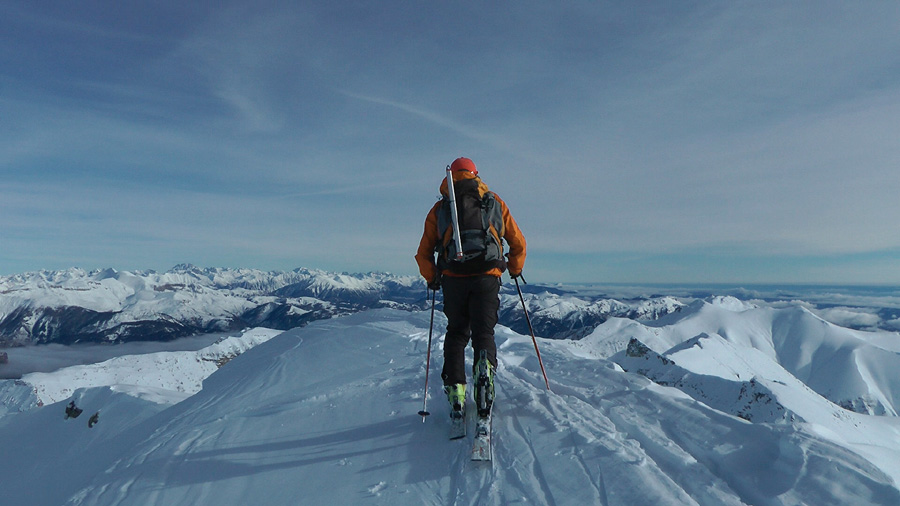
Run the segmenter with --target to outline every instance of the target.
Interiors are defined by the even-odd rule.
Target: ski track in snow
[[[62,421],[63,402],[28,412],[0,417],[0,447],[23,456],[0,463],[4,496],[17,504],[85,506],[252,504],[514,505],[690,505],[899,504],[900,490],[882,471],[841,444],[860,438],[851,433],[829,434],[844,425],[804,423],[752,423],[702,404],[676,388],[660,386],[570,342],[540,341],[553,392],[546,391],[531,340],[498,326],[497,396],[493,424],[493,462],[470,461],[474,407],[469,399],[469,436],[448,442],[448,408],[440,387],[442,316],[436,319],[429,383],[429,416],[423,424],[416,411],[421,408],[429,314],[379,310],[320,322],[281,335],[246,352],[206,379],[200,392],[173,406],[162,406],[104,388],[81,390],[85,413],[101,408],[100,424],[89,430],[81,419]],[[859,419],[887,435],[897,428],[897,419],[849,414],[847,420]],[[900,451],[900,443],[884,442],[883,453]],[[801,395],[821,399],[808,388]]]

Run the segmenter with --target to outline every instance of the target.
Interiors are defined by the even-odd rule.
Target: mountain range
[[[165,341],[201,333],[224,332],[256,327],[285,330],[303,326],[310,322],[377,308],[391,308],[411,311],[425,308],[429,304],[425,284],[420,278],[382,273],[348,274],[302,268],[286,272],[269,272],[251,269],[202,268],[191,265],[179,265],[166,272],[68,269],[61,271],[43,271],[0,277],[0,345],[99,343],[119,343],[133,341]],[[570,291],[526,285],[524,289],[537,335],[554,338],[581,338],[611,316],[652,320],[679,310],[684,305],[674,298],[664,296],[626,300],[580,296]],[[502,323],[520,332],[528,331],[520,301],[514,287],[508,285],[503,288],[500,315]]]

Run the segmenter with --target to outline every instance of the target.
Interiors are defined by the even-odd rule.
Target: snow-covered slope
[[[858,414],[839,408],[808,388],[777,361],[747,329],[760,328],[753,308],[737,311],[712,304],[655,327],[612,320],[586,341],[540,341],[553,392],[545,391],[531,340],[504,328],[498,329],[500,366],[494,427],[495,458],[492,464],[470,462],[468,440],[447,441],[447,408],[439,393],[439,359],[430,370],[432,416],[424,422],[415,413],[421,408],[429,314],[382,309],[314,323],[282,334],[242,354],[206,379],[201,392],[169,407],[100,387],[76,392],[86,413],[77,419],[63,420],[64,402],[0,418],[0,448],[16,457],[0,459],[0,477],[5,503],[38,505],[369,504],[740,505],[788,505],[899,504],[900,418]],[[763,376],[772,380],[755,391],[783,406],[787,416],[763,417],[763,396],[741,418],[725,400],[737,405],[742,393],[731,388]],[[682,385],[666,386],[647,379],[648,377],[683,378]],[[644,373],[627,372],[606,357],[620,352],[619,361]],[[85,416],[100,411],[98,425],[88,429]],[[646,346],[633,344],[627,358],[628,342],[639,334]],[[668,359],[650,349],[665,344]],[[791,337],[805,342],[805,333]]]
[[[152,398],[157,402],[174,404],[201,390],[203,380],[235,357],[281,333],[277,330],[258,328],[245,331],[239,335],[223,337],[213,344],[197,351],[160,352],[121,356],[94,364],[66,367],[50,373],[29,373],[16,380],[0,380],[0,414],[23,411],[69,399],[77,390],[92,387],[106,386],[138,396]]]
[[[613,319],[598,327],[592,335],[575,345],[601,357],[611,357],[623,351],[633,337],[657,353],[673,359],[678,355],[677,364],[696,373],[718,375],[729,380],[749,381],[755,374],[761,382],[770,376],[743,364],[742,356],[752,351],[754,356],[759,354],[819,394],[848,409],[864,413],[897,416],[900,406],[900,337],[896,332],[865,332],[848,329],[826,322],[801,306],[781,308],[758,307],[727,296],[694,303],[682,312],[651,322]],[[693,347],[713,346],[715,341],[726,341],[730,346],[719,346],[719,352],[688,352]]]

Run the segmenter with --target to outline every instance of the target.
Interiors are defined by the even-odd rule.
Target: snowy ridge
[[[0,413],[22,411],[67,400],[78,390],[93,387],[108,386],[118,391],[152,399],[157,403],[173,404],[179,402],[201,390],[203,380],[233,358],[281,333],[281,331],[257,328],[244,332],[240,335],[223,338],[219,342],[198,351],[161,352],[118,357],[95,364],[67,367],[51,373],[30,373],[17,380],[0,381]]]
[[[100,422],[90,430],[84,419],[62,420],[63,402],[0,418],[0,446],[19,458],[0,461],[4,498],[14,504],[52,505],[337,504],[405,504],[698,505],[900,504],[900,418],[852,413],[820,396],[774,359],[778,354],[754,346],[771,338],[754,339],[749,329],[781,328],[780,309],[761,317],[760,308],[731,307],[714,302],[693,306],[663,322],[609,321],[584,341],[539,341],[553,390],[546,392],[530,338],[498,327],[499,365],[495,410],[493,466],[469,461],[469,441],[446,441],[448,409],[436,386],[432,390],[426,424],[415,414],[421,407],[428,314],[382,309],[319,322],[284,333],[240,355],[206,379],[200,392],[171,407],[102,387],[75,392],[86,413],[100,412]],[[791,339],[816,347],[822,335],[815,324],[789,327],[809,332],[792,334]],[[431,367],[431,385],[440,385],[439,367]],[[868,337],[831,329],[837,336]],[[437,330],[446,323],[438,316]]]
[[[575,345],[603,358],[621,359],[631,339],[635,339],[656,353],[695,373],[716,375],[728,380],[748,381],[756,375],[759,382],[781,379],[786,374],[838,405],[861,413],[896,416],[900,405],[900,377],[896,373],[900,368],[900,343],[896,333],[855,331],[826,322],[803,307],[773,308],[756,306],[728,297],[696,302],[680,313],[650,323],[616,319],[599,326],[594,333]],[[762,360],[753,367],[744,363],[757,355],[778,367],[760,370]],[[716,351],[690,352],[714,345]]]

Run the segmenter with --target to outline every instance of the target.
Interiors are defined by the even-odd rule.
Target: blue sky
[[[530,243],[525,277],[542,282],[900,283],[900,4],[893,2],[253,2],[50,2],[0,3],[0,274],[71,267],[164,270],[178,263],[280,270],[305,267],[354,272],[376,270],[410,275],[425,214],[436,199],[444,167],[458,155],[473,158],[485,182],[507,201]]]

